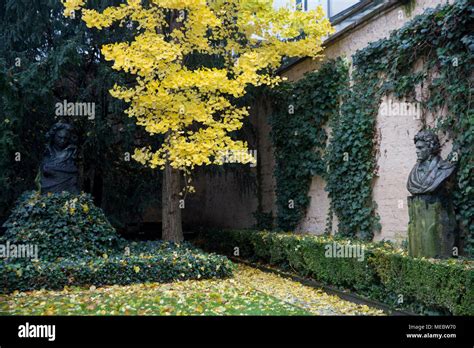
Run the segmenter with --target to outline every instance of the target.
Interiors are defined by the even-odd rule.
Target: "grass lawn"
[[[345,315],[350,314],[361,315],[383,315],[381,311],[362,305],[358,305],[290,280],[243,265],[239,265],[234,277],[227,279],[181,281],[170,283],[150,283],[125,286],[109,286],[98,288],[66,288],[61,291],[49,291],[45,290],[26,292],[18,292],[0,297],[0,315],[7,315]]]

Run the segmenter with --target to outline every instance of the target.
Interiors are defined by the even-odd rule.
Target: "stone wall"
[[[252,227],[254,223],[253,213],[257,210],[256,187],[256,180],[230,171],[220,171],[217,173],[207,174],[201,171],[195,177],[193,184],[195,188],[196,192],[187,196],[185,202],[186,205],[183,211],[183,225],[185,230],[192,231],[197,227],[230,228],[239,228]]]
[[[239,169],[230,168],[226,165],[215,168],[202,168],[195,173],[193,181],[196,192],[186,197],[186,206],[183,212],[183,226],[186,230],[191,231],[198,227],[229,228],[250,228],[255,226],[256,220],[254,216],[260,200],[263,207],[271,212],[275,201],[274,190],[274,181],[272,175],[274,164],[273,150],[270,138],[270,127],[268,123],[269,105],[264,98],[250,108],[250,127],[243,131],[245,139],[248,143],[248,147],[257,158],[257,165],[239,164]],[[264,178],[258,189],[259,176]]]

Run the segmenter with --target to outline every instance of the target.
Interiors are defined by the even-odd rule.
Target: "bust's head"
[[[433,132],[429,130],[421,130],[415,135],[414,140],[416,151],[417,157],[419,162],[423,162],[434,156],[438,155],[441,150],[439,139],[437,135]]]
[[[65,123],[55,123],[46,135],[49,144],[55,148],[59,150],[63,150],[69,146],[75,143],[74,129],[72,125]]]

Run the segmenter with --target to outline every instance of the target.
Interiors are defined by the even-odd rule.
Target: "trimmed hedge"
[[[125,285],[133,283],[156,282],[171,282],[177,280],[219,278],[231,276],[235,266],[226,257],[214,254],[208,254],[186,243],[180,245],[164,242],[140,242],[129,245],[130,255],[116,251],[110,255],[105,254],[101,257],[89,257],[58,259],[54,261],[46,261],[42,260],[14,262],[2,260],[0,264],[0,291],[4,293],[41,289],[61,289],[65,286],[99,286],[116,284]]]
[[[200,243],[207,249],[235,256],[236,246],[240,257],[273,265],[286,270],[290,270],[302,276],[309,277],[326,284],[356,291],[359,294],[382,301],[393,307],[398,305],[397,301],[403,299],[402,307],[423,313],[436,313],[460,315],[474,315],[474,262],[458,260],[437,260],[408,257],[405,251],[396,248],[388,243],[372,243],[340,239],[328,236],[301,235],[249,230],[233,230],[229,231],[206,231],[201,234]],[[325,256],[326,246],[335,242],[342,244],[355,244],[364,246],[364,258],[360,261],[356,258],[334,258]]]

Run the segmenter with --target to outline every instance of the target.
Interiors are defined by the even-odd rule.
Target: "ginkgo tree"
[[[294,3],[275,10],[272,0],[128,0],[116,6],[108,7],[100,12],[89,7],[85,0],[63,0],[65,17],[80,16],[88,27],[102,30],[116,25],[125,26],[135,33],[133,41],[111,43],[103,46],[101,51],[105,59],[113,62],[113,68],[133,74],[137,81],[132,87],[115,85],[110,94],[130,104],[126,113],[153,135],[161,135],[164,139],[160,148],[143,147],[135,149],[133,158],[145,165],[164,170],[163,196],[162,200],[163,239],[176,242],[182,240],[181,214],[179,205],[182,177],[191,173],[196,166],[209,165],[222,165],[226,160],[225,154],[240,154],[232,158],[240,163],[251,163],[256,161],[248,151],[246,142],[235,138],[235,132],[241,128],[244,120],[249,114],[248,107],[237,106],[235,101],[244,96],[249,86],[276,86],[282,79],[273,72],[281,65],[282,57],[321,57],[322,39],[333,31],[321,7],[311,11],[294,11]],[[196,54],[202,57],[219,57],[221,62],[219,68],[203,66],[189,68],[188,59]]]

